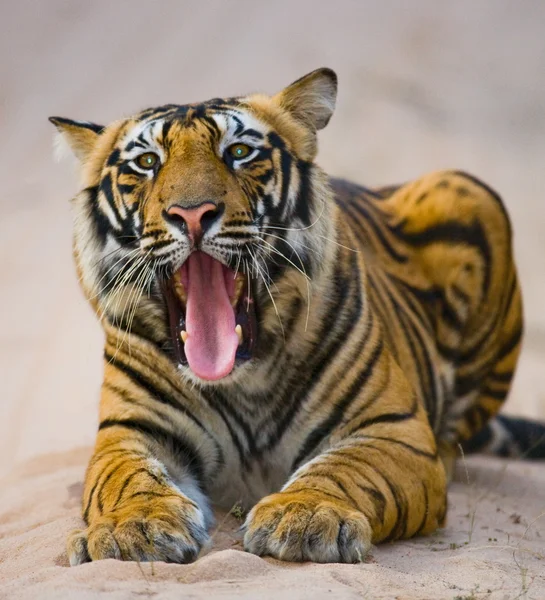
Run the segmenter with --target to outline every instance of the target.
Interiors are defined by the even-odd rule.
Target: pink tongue
[[[238,337],[235,331],[235,315],[229,299],[224,273],[224,268],[220,262],[201,252],[193,252],[181,269],[187,269],[182,278],[187,291],[186,326],[188,337],[185,343],[185,353],[191,370],[200,378],[206,380],[216,380],[227,376],[233,369],[238,343]]]

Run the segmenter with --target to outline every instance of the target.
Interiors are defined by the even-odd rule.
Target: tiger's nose
[[[176,205],[171,206],[167,211],[170,220],[176,224],[183,232],[187,234],[193,243],[198,243],[206,231],[215,223],[219,220],[224,211],[225,206],[222,202],[219,206],[212,202],[205,202],[198,206],[186,208]]]

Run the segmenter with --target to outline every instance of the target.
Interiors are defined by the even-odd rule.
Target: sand
[[[545,597],[545,470],[542,465],[473,458],[460,465],[449,493],[450,512],[447,527],[434,535],[376,547],[363,563],[355,565],[291,564],[243,552],[238,520],[232,515],[218,514],[211,542],[195,563],[188,565],[170,565],[162,563],[125,563],[111,559],[69,568],[64,545],[66,534],[73,528],[82,526],[79,513],[82,479],[90,450],[76,449],[68,453],[44,456],[20,466],[16,475],[3,482],[0,505],[0,597],[12,600],[72,598],[125,598],[129,597],[259,599],[287,598],[297,600],[345,599],[366,598],[426,599],[483,598],[498,599],[531,598],[538,600]]]

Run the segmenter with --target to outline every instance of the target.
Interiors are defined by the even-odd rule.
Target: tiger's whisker
[[[265,286],[270,297],[279,322],[282,333],[282,336],[285,343],[285,333],[284,329],[276,303],[265,278],[261,271],[260,267],[255,256],[253,254],[250,249],[248,249],[253,259],[254,264],[257,270],[258,275],[260,276]]]

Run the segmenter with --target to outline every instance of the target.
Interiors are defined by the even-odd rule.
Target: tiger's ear
[[[103,126],[88,122],[72,120],[60,117],[50,117],[49,121],[55,125],[59,133],[59,145],[62,146],[66,142],[77,158],[82,162],[86,161],[94,147],[100,135],[105,128]]]
[[[274,100],[285,110],[289,112],[296,119],[312,130],[316,131],[326,127],[335,109],[337,90],[337,74],[329,68],[320,68],[302,77],[274,96]]]

